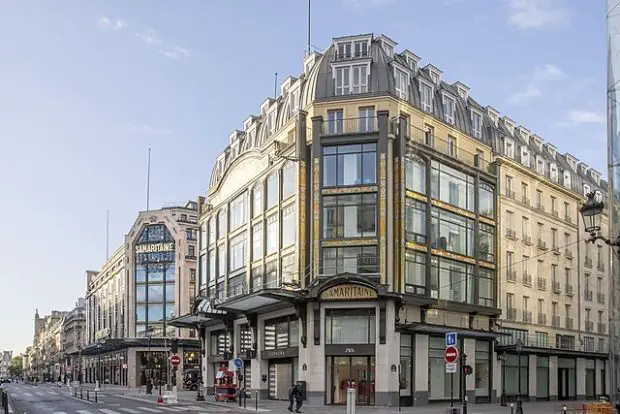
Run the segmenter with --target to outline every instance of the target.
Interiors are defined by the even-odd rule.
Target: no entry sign
[[[453,346],[449,346],[445,348],[444,355],[444,359],[446,363],[454,363],[457,361],[459,352],[457,348]]]
[[[181,360],[179,356],[177,355],[173,355],[169,357],[170,364],[174,367],[178,367],[180,364]]]

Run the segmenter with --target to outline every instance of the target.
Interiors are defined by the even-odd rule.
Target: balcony
[[[573,255],[571,250],[570,249],[566,249],[565,252],[566,258],[571,259],[573,258]]]
[[[537,288],[540,290],[546,290],[546,279],[542,277],[538,277],[537,280]]]
[[[557,210],[553,210],[552,213],[552,214],[555,218],[559,218],[559,212]]]
[[[588,332],[593,332],[594,330],[594,323],[595,322],[586,320],[585,323],[585,331]]]
[[[513,321],[517,320],[516,319],[516,315],[517,313],[516,308],[512,307],[508,307],[507,310],[507,319]]]
[[[592,258],[589,257],[585,257],[584,264],[584,266],[591,268],[592,268],[593,262],[592,263]]]
[[[541,239],[538,239],[537,245],[540,250],[548,250],[548,249],[547,245],[545,241]]]
[[[573,329],[573,318],[569,317],[566,317],[565,324],[565,328],[568,329]]]
[[[530,205],[530,199],[527,197],[523,196],[521,202],[522,200],[522,203],[528,206]]]
[[[515,195],[515,191],[509,189],[505,189],[505,196],[511,199],[515,199],[516,197]]]
[[[560,250],[559,246],[555,245],[552,245],[552,250],[553,254],[558,255],[560,255]]]
[[[557,294],[561,293],[561,289],[560,282],[558,281],[553,280],[552,283],[552,291]]]
[[[584,290],[584,296],[585,300],[590,301],[594,300],[593,299],[593,294],[592,290],[588,290],[587,288],[585,289]]]
[[[599,334],[606,334],[606,324],[602,323],[598,323],[597,326],[597,330]]]
[[[556,315],[553,315],[552,318],[552,326],[555,327],[560,327],[560,316]]]
[[[573,296],[573,286],[568,284],[566,285],[565,286],[565,292],[567,296]]]
[[[605,294],[603,293],[597,293],[597,302],[600,304],[605,304]]]
[[[572,223],[572,218],[569,214],[565,214],[565,221],[569,222],[567,223]]]
[[[522,314],[523,318],[522,319],[524,323],[531,323],[532,321],[532,312],[527,310],[523,310]]]
[[[529,246],[531,246],[533,244],[532,241],[532,237],[529,235],[523,235],[522,238],[523,243]]]
[[[517,237],[516,230],[512,229],[506,229],[506,237],[511,240],[515,240],[519,239]]]
[[[357,50],[359,51],[355,51],[340,53],[336,52],[334,55],[334,61],[342,61],[358,59],[366,58],[370,55],[368,50]]]
[[[323,136],[351,135],[366,134],[374,134],[378,132],[378,121],[377,117],[371,117],[347,118],[342,118],[330,119],[323,121]]]
[[[532,286],[532,275],[526,272],[523,272],[522,279],[523,286],[524,285],[530,287]]]
[[[538,324],[541,325],[546,325],[547,323],[547,315],[544,313],[538,313]]]
[[[516,271],[508,269],[506,273],[507,276],[507,280],[512,282],[516,282],[517,278],[516,275]]]
[[[605,270],[605,264],[603,262],[599,262],[597,265],[597,270],[601,272],[604,272]]]
[[[537,204],[535,208],[541,212],[545,212],[545,206],[541,203],[537,203]]]

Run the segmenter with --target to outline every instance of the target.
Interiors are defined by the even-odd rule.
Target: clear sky
[[[273,93],[275,71],[281,78],[301,73],[307,34],[307,0],[219,0],[153,1],[0,0],[0,217],[4,218],[0,236],[0,307],[2,314],[0,348],[22,352],[32,341],[34,311],[47,314],[53,309],[70,310],[85,290],[85,269],[99,269],[105,258],[105,216],[110,211],[110,252],[119,246],[145,202],[147,148],[152,147],[151,208],[173,201],[193,200],[206,192],[214,159],[227,144],[229,135]],[[397,51],[407,48],[441,69],[447,82],[461,81],[471,87],[471,93],[481,104],[493,107],[547,140],[606,174],[605,123],[606,69],[605,0],[313,0],[312,45],[321,50],[328,47],[333,36],[372,32],[386,34],[399,43]]]

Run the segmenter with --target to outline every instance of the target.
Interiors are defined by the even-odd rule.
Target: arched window
[[[413,155],[408,155],[406,159],[406,188],[426,195],[426,162],[421,158],[417,156]]]

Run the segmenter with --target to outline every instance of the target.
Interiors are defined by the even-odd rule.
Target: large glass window
[[[433,248],[450,251],[462,255],[473,256],[473,246],[474,224],[473,220],[447,211],[436,208],[432,208],[432,222],[431,240]]]
[[[216,280],[216,250],[212,248],[209,252],[209,261],[208,280],[209,284],[210,284]]]
[[[494,291],[495,279],[494,275],[495,271],[491,269],[479,268],[478,271],[477,283],[478,295],[478,304],[483,306],[490,307],[495,307]]]
[[[346,272],[356,274],[379,275],[378,256],[378,250],[376,246],[366,246],[362,247],[346,247],[322,248],[322,261],[321,276],[329,276]]]
[[[264,276],[263,269],[262,265],[257,267],[252,268],[251,274],[252,282],[252,289],[253,291],[257,291],[263,288],[264,280]]]
[[[489,397],[490,389],[490,345],[489,341],[476,340],[475,351],[475,393],[476,397]]]
[[[274,173],[270,175],[267,181],[267,208],[268,210],[278,204],[278,173]]]
[[[230,240],[230,272],[240,269],[244,267],[246,263],[246,235],[247,234],[243,233]]]
[[[325,337],[326,344],[374,344],[376,339],[376,317],[374,308],[364,308],[362,309],[327,309],[325,317]]]
[[[479,259],[490,262],[494,262],[495,252],[495,227],[489,225],[484,223],[479,223],[479,236],[478,257]]]
[[[536,382],[537,386],[536,395],[537,398],[549,398],[549,357],[537,355]]]
[[[208,243],[208,237],[207,239],[208,233],[208,223],[207,221],[200,229],[200,248],[203,249],[207,247]]]
[[[209,245],[214,243],[216,240],[216,223],[214,218],[211,218],[208,223],[208,229],[209,233],[208,240]]]
[[[266,254],[269,255],[275,253],[278,249],[278,218],[277,214],[273,214],[267,218],[267,223],[266,246]]]
[[[252,194],[253,211],[252,213],[253,217],[260,215],[263,211],[263,184],[259,182],[254,188]]]
[[[226,253],[225,246],[220,244],[217,248],[218,258],[218,275],[219,277],[223,277],[226,275],[227,271],[227,266]]]
[[[519,357],[514,354],[507,354],[504,364],[504,370],[506,394],[507,395],[515,396],[520,394],[527,397],[528,393],[529,359],[529,355],[520,355],[520,363],[521,370],[520,377],[521,383],[519,387]]]
[[[244,287],[244,279],[245,275],[244,274],[229,278],[228,280],[227,287],[227,297],[230,298],[245,294]]]
[[[296,232],[297,228],[296,217],[295,205],[293,204],[283,209],[282,214],[282,247],[284,248],[295,244],[296,238]]]
[[[486,183],[481,183],[478,188],[479,200],[479,214],[485,216],[490,217],[494,217],[494,190],[492,186]]]
[[[295,166],[292,162],[288,162],[282,170],[282,200],[285,200],[291,196],[295,194]]]
[[[263,222],[255,224],[252,228],[252,260],[256,260],[263,257]]]
[[[230,231],[233,231],[245,224],[247,219],[246,209],[247,203],[247,194],[243,193],[230,203]]]
[[[377,197],[375,193],[369,194],[360,194],[328,196],[323,197],[323,237],[327,239],[336,238],[361,237],[376,236]]]
[[[419,193],[426,194],[426,165],[425,161],[421,158],[417,156],[413,155],[408,155],[406,159],[406,188],[415,191]]]
[[[440,299],[459,302],[474,303],[473,296],[474,266],[460,262],[444,258],[433,256],[431,262],[431,289],[437,291]]]
[[[298,278],[296,277],[295,266],[295,253],[289,254],[281,258],[281,283],[286,284],[293,284],[298,282]]]
[[[377,180],[376,165],[376,143],[370,143],[368,144],[358,144],[334,146],[327,146],[323,147],[323,183],[324,187],[339,186],[376,184]]]
[[[265,288],[274,288],[277,286],[278,264],[277,260],[272,260],[266,264],[265,272],[264,285]]]
[[[221,238],[225,236],[227,231],[227,211],[225,210],[221,210],[218,214],[218,238]]]
[[[426,283],[426,255],[427,254],[413,251],[407,251],[405,256],[406,264],[406,268],[405,289],[406,293],[412,293],[421,295],[425,295]]]
[[[401,367],[399,380],[400,396],[411,396],[411,392],[413,388],[412,376],[413,370],[413,344],[411,335],[401,333],[400,338],[400,363]]]
[[[454,206],[474,212],[474,177],[442,164],[436,161],[432,161],[431,166],[431,196]]]
[[[203,253],[200,257],[199,278],[199,282],[200,286],[208,284],[207,283],[208,278],[207,274],[208,270],[207,263],[207,255]]]
[[[406,201],[406,223],[407,241],[413,241],[419,243],[426,243],[427,238],[426,233],[426,204],[413,199],[407,198]]]
[[[429,400],[445,400],[450,398],[452,387],[452,380],[454,384],[454,393],[456,399],[459,394],[460,374],[460,370],[453,374],[446,373],[445,363],[444,359],[445,341],[445,337],[430,337],[429,340],[428,372],[429,388]]]
[[[299,321],[295,316],[291,315],[290,317],[269,321],[265,321],[264,332],[264,350],[271,350],[298,346],[299,340]]]

